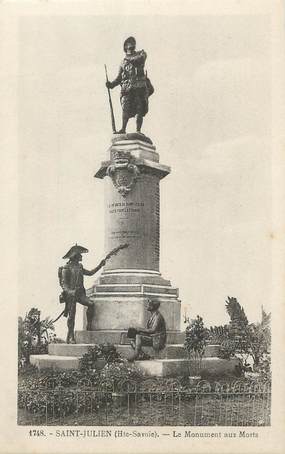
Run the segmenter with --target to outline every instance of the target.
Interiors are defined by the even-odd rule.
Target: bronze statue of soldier
[[[145,63],[147,56],[146,52],[144,50],[136,51],[136,42],[134,37],[130,37],[125,40],[124,45],[125,56],[119,68],[118,76],[111,82],[107,80],[106,86],[109,90],[121,84],[121,91],[120,100],[122,108],[122,127],[118,134],[125,134],[127,125],[129,119],[136,116],[136,129],[138,133],[141,133],[141,129],[144,117],[148,111],[148,99],[154,91],[153,87],[144,70]]]
[[[105,264],[105,260],[101,261],[98,266],[91,270],[86,270],[80,262],[82,261],[82,253],[88,253],[87,249],[76,244],[66,253],[63,259],[69,259],[69,261],[63,266],[59,268],[59,278],[60,284],[63,290],[62,294],[60,296],[60,301],[65,303],[65,307],[64,314],[67,318],[67,324],[68,330],[66,342],[69,343],[75,343],[75,337],[74,332],[76,309],[76,303],[82,304],[83,306],[87,306],[86,317],[87,315],[87,330],[91,330],[92,321],[94,308],[93,304],[87,296],[84,286],[84,275],[91,276],[101,269]]]

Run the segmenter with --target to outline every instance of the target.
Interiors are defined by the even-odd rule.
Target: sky
[[[250,321],[260,320],[262,306],[270,312],[271,286],[271,64],[270,21],[268,15],[202,16],[70,16],[25,16],[18,23],[18,94],[19,270],[19,314],[23,316],[30,307],[38,307],[44,316],[55,317],[62,309],[58,302],[59,287],[57,275],[58,267],[64,263],[62,257],[75,241],[89,248],[90,253],[84,256],[84,266],[91,268],[98,264],[104,254],[104,198],[103,181],[93,178],[102,160],[106,160],[111,137],[111,123],[105,83],[104,64],[108,67],[109,79],[115,78],[123,53],[123,42],[130,35],[136,36],[137,48],[147,51],[146,69],[155,89],[143,127],[143,132],[151,138],[159,153],[161,163],[171,166],[172,173],[161,182],[161,274],[179,288],[182,310],[191,318],[201,314],[207,326],[228,323],[224,300],[229,296],[235,296],[244,308]],[[119,88],[112,90],[116,121],[120,125]],[[63,335],[66,323],[63,319],[56,324],[59,335]],[[82,329],[82,318],[78,309],[76,328]],[[85,279],[86,289],[95,281],[93,277]],[[129,132],[136,128],[132,119],[129,125]]]

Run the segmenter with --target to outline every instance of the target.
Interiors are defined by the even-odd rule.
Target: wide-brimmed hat
[[[67,253],[63,256],[63,259],[68,259],[74,256],[75,255],[84,253],[88,253],[89,252],[87,248],[81,246],[76,243],[75,245],[71,247]]]
[[[132,44],[135,46],[136,46],[136,42],[135,38],[131,36],[132,37],[128,37],[124,42],[124,51],[126,51],[126,48],[127,44],[131,43]]]

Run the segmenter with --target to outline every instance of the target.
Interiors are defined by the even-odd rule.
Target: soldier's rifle
[[[112,256],[116,255],[119,251],[128,247],[129,245],[128,243],[124,243],[113,249],[105,256],[104,261],[105,261],[109,260]]]

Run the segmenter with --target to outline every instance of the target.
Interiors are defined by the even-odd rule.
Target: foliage
[[[262,309],[262,321],[259,323],[253,323],[249,324],[243,309],[235,298],[228,297],[228,301],[226,303],[226,308],[231,318],[230,325],[230,339],[235,342],[236,353],[243,355],[244,362],[244,366],[246,366],[247,357],[252,357],[254,370],[258,371],[260,362],[264,354],[269,354],[271,341],[270,324],[270,314],[266,314]]]
[[[229,297],[226,301],[226,309],[230,317],[231,321],[230,323],[232,324],[237,321],[238,326],[243,327],[247,325],[248,325],[248,320],[246,316],[243,308],[237,300],[236,298],[227,296]]]
[[[51,333],[49,334],[48,343],[54,343],[59,344],[66,343],[65,340],[62,339],[57,337],[58,336],[54,333]]]
[[[81,391],[83,384],[95,387],[100,385],[100,375],[95,371],[83,372],[79,370],[55,371],[51,369],[47,369],[40,372],[32,373],[26,376],[22,376],[21,383],[19,387],[18,398],[18,404],[19,408],[24,408],[30,412],[35,413],[40,416],[42,415],[65,416],[74,413],[76,409],[79,411],[84,408],[85,404],[84,395]],[[96,393],[91,396],[93,408],[99,405]]]
[[[248,353],[252,358],[254,362],[254,368],[259,370],[260,364],[263,360],[264,356],[269,355],[271,346],[270,316],[266,315],[267,319],[263,318],[261,323],[251,324],[248,326],[247,333],[247,339]]]
[[[207,330],[204,326],[203,319],[198,314],[196,319],[191,320],[187,327],[186,327],[184,347],[188,353],[194,353],[199,356],[203,356],[205,350],[207,334]]]
[[[37,414],[37,416],[44,416],[63,417],[78,412],[85,411],[86,407],[86,397],[85,393],[73,388],[55,388],[51,393],[46,389],[43,388],[39,389],[25,391],[21,390],[18,395],[18,408],[24,408],[29,412]],[[101,401],[96,393],[91,393],[88,402],[90,406],[99,408]]]
[[[235,355],[241,356],[243,364],[243,369],[248,371],[249,365],[247,362],[248,358],[252,357],[254,370],[259,370],[263,356],[270,352],[271,337],[270,328],[270,314],[266,314],[262,309],[262,321],[259,323],[249,323],[244,310],[235,297],[228,297],[226,301],[226,309],[230,317],[230,321],[229,325],[209,327],[208,332],[208,341],[217,342],[221,345],[219,357],[227,359]]]
[[[115,390],[124,382],[129,380],[136,381],[136,382],[142,380],[143,376],[142,372],[134,365],[130,363],[126,360],[122,360],[122,362],[108,363],[105,365],[101,372],[100,377],[103,383],[108,382],[113,383],[114,389]]]
[[[208,333],[206,328],[204,326],[203,319],[198,314],[195,319],[191,320],[186,328],[185,336],[184,347],[192,361],[192,370],[196,376],[201,368],[201,362],[205,351],[206,341]]]
[[[229,338],[235,342],[237,352],[241,353],[247,350],[248,346],[247,338],[248,324],[248,320],[246,316],[243,308],[237,300],[237,299],[233,297],[229,297],[226,301],[226,309],[230,317],[229,330]]]
[[[37,367],[29,363],[23,367],[19,367],[18,369],[18,373],[19,379],[22,378],[26,381],[27,377],[34,376],[38,374],[38,370]]]
[[[31,369],[31,374],[26,374],[26,376],[21,376],[22,380],[21,381],[20,388],[25,390],[30,389],[57,388],[63,387],[64,388],[75,388],[79,386],[84,382],[89,382],[92,386],[100,384],[100,374],[96,371],[81,371],[77,369],[72,369],[63,371],[59,371],[51,369],[44,369],[40,371],[34,367],[34,374]]]
[[[88,348],[88,352],[84,354],[80,361],[80,370],[84,371],[85,370],[95,370],[98,366],[98,361],[102,360],[106,362],[107,364],[115,362],[121,362],[122,360],[121,356],[117,351],[114,345],[110,344],[100,344]]]
[[[31,308],[24,318],[18,316],[18,363],[19,369],[23,369],[29,365],[29,359],[31,354],[44,354],[48,352],[48,343],[50,342],[52,333],[54,330],[54,326],[49,317],[41,320],[40,317],[40,311],[36,308]]]
[[[222,344],[225,340],[229,338],[229,326],[227,325],[221,325],[219,326],[211,326],[211,327],[207,329],[207,343],[216,344]]]
[[[112,391],[118,390],[120,384],[128,380],[137,381],[142,379],[142,374],[137,368],[129,363],[125,360],[121,360],[122,362],[117,361],[111,362],[109,361],[101,371],[95,369],[56,371],[49,369],[39,372],[32,373],[28,376],[21,377],[21,383],[19,387],[18,400],[18,404],[19,408],[25,408],[26,410],[39,416],[65,416],[85,409],[86,401],[83,387],[92,387],[96,390],[90,394],[89,404],[93,408],[98,408],[104,403],[100,396],[100,392],[106,385],[111,384]],[[108,347],[105,359],[115,355],[113,349]],[[109,394],[108,398],[112,398]]]
[[[271,380],[271,358],[269,354],[263,354],[259,361],[259,365],[258,369],[260,374],[260,378],[264,381],[266,382],[270,382]]]
[[[232,340],[226,339],[221,342],[219,352],[218,357],[224,359],[229,359],[235,357],[236,351],[236,344]]]

